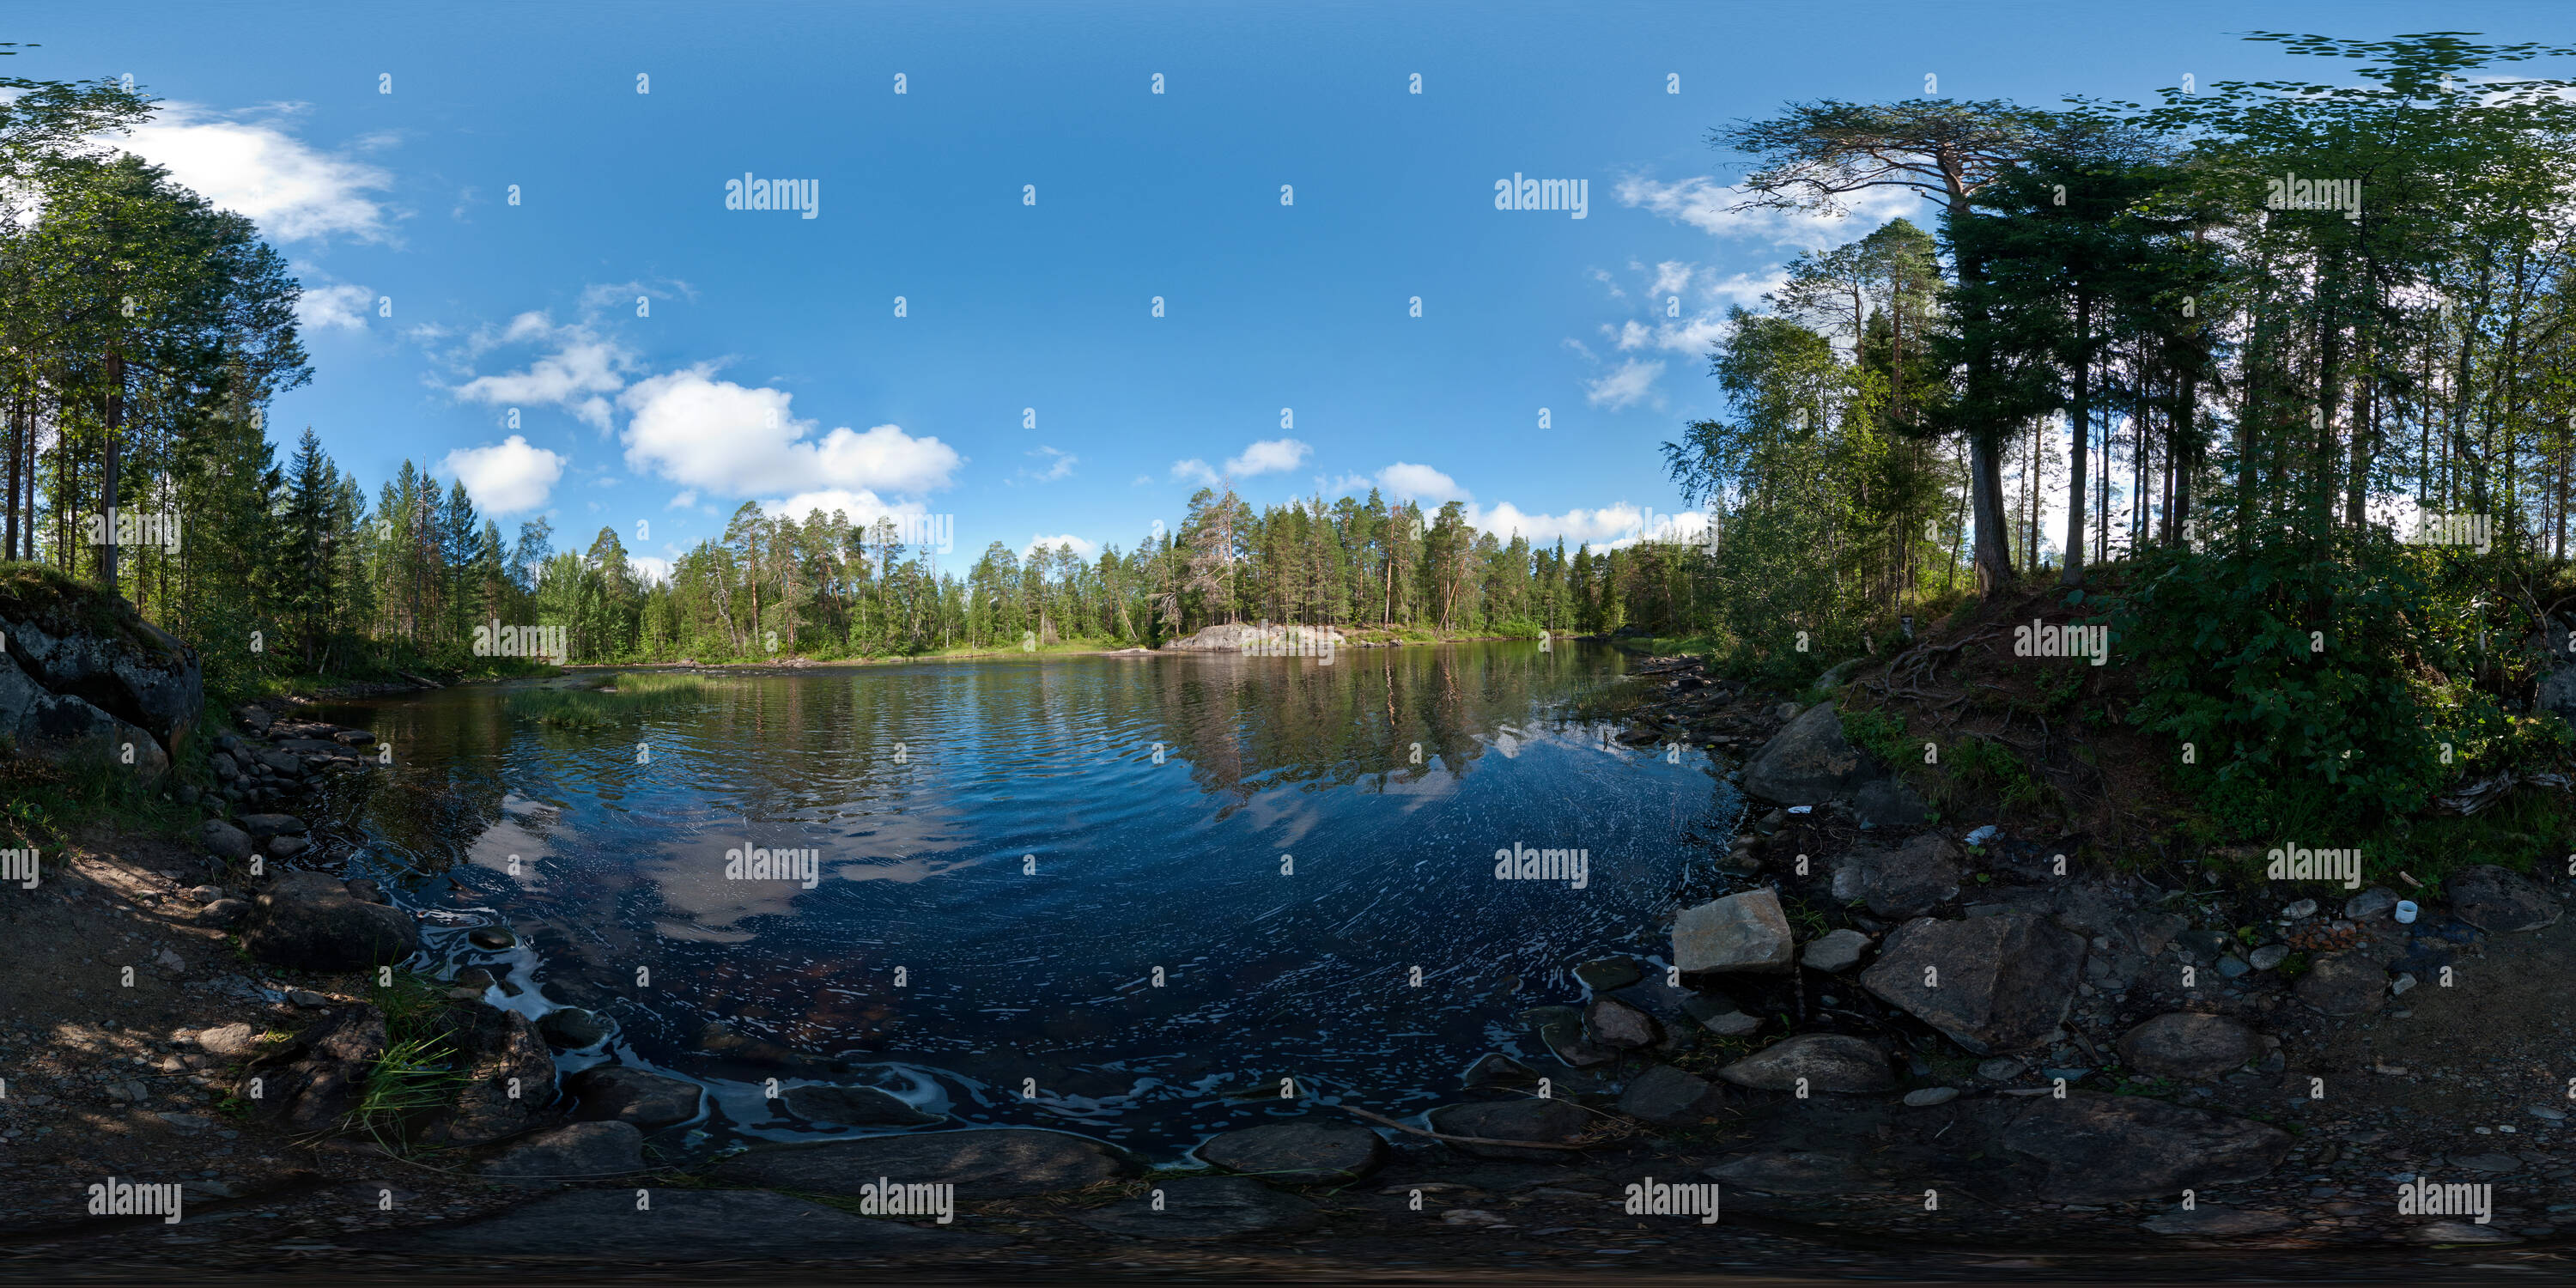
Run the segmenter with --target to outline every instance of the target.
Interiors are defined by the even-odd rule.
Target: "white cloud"
[[[694,490],[684,489],[672,497],[665,508],[686,508],[696,504],[698,500],[698,495]]]
[[[1087,561],[1096,555],[1099,549],[1098,543],[1070,534],[1047,536],[1033,534],[1030,542],[1021,549],[1020,554],[1023,561],[1039,547],[1043,546],[1052,550],[1069,544],[1078,555]]]
[[[270,235],[286,240],[316,240],[343,233],[365,241],[389,241],[386,210],[366,193],[389,189],[391,177],[375,166],[319,151],[288,133],[275,119],[245,119],[191,103],[166,101],[158,105],[154,119],[132,129],[120,146],[167,169],[173,179],[220,207],[248,216]]]
[[[627,465],[687,486],[730,495],[805,489],[857,489],[915,494],[946,486],[965,458],[933,436],[916,438],[890,423],[860,432],[840,426],[816,441],[806,439],[818,422],[796,420],[791,411],[792,395],[777,389],[747,387],[713,378],[709,367],[703,365],[638,381],[620,397],[632,415],[623,437]]]
[[[1224,467],[1226,474],[1236,477],[1246,477],[1296,468],[1313,451],[1309,445],[1299,440],[1283,438],[1253,442],[1240,454],[1227,460]]]
[[[1506,541],[1516,534],[1536,544],[1551,544],[1561,539],[1571,547],[1588,544],[1599,550],[1629,546],[1650,535],[1665,539],[1693,539],[1704,530],[1706,514],[1694,510],[1675,514],[1648,510],[1623,502],[1588,510],[1574,507],[1559,515],[1525,513],[1506,501],[1488,509],[1469,507],[1469,523]]]
[[[1663,261],[1656,265],[1655,278],[1650,290],[1651,294],[1668,296],[1678,294],[1686,289],[1695,271],[1695,265],[1678,261]]]
[[[627,559],[629,567],[642,581],[654,583],[668,583],[672,574],[672,561],[667,558],[630,554]]]
[[[468,342],[468,353],[479,353],[502,344],[551,343],[554,350],[519,372],[473,378],[450,390],[459,399],[493,405],[551,405],[564,407],[580,419],[604,431],[609,427],[612,407],[605,396],[625,388],[625,375],[636,367],[635,355],[615,341],[598,336],[582,323],[555,326],[546,312],[534,311],[518,314],[499,334],[480,333]]]
[[[365,330],[368,324],[366,315],[374,302],[374,293],[364,286],[342,283],[302,289],[297,306],[298,324],[306,332],[331,329]]]
[[[1220,487],[1225,481],[1200,458],[1192,458],[1184,461],[1176,461],[1170,469],[1171,478],[1193,480],[1210,487]]]
[[[1649,361],[1631,358],[1603,377],[1586,382],[1587,400],[1594,405],[1620,410],[1647,399],[1666,364],[1662,360]]]
[[[1022,469],[1017,476],[1040,482],[1050,482],[1069,477],[1080,458],[1052,447],[1043,445],[1024,454],[1046,458],[1047,466],[1042,470]]]
[[[478,507],[488,515],[497,516],[536,509],[544,504],[562,473],[566,458],[549,450],[533,447],[520,435],[510,435],[503,443],[448,452],[439,469],[458,478]]]
[[[800,522],[817,511],[827,516],[838,511],[856,525],[871,524],[881,517],[893,516],[901,518],[923,515],[927,511],[920,502],[889,503],[870,490],[824,489],[804,492],[783,499],[760,501],[761,508],[773,518],[787,518]]]
[[[1451,477],[1429,466],[1398,462],[1379,471],[1375,478],[1380,487],[1397,498],[1436,502],[1467,499],[1471,494],[1459,487]]]
[[[1614,188],[1619,202],[1721,237],[1754,240],[1800,249],[1824,249],[1858,239],[1895,216],[1915,217],[1921,223],[1924,200],[1910,189],[1891,187],[1865,189],[1842,196],[1845,215],[1762,207],[1740,210],[1731,208],[1755,195],[1702,175],[1666,185],[1642,176],[1624,176]]]

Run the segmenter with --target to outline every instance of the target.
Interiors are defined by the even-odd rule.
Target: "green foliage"
[[[413,1037],[391,1042],[367,1075],[358,1101],[345,1119],[348,1129],[365,1131],[389,1153],[398,1155],[407,1151],[408,1125],[414,1117],[451,1105],[466,1082],[465,1075],[449,1066],[455,1055],[442,1037]]]
[[[628,672],[619,674],[600,687],[574,688],[546,687],[521,690],[510,694],[503,705],[511,714],[553,727],[582,732],[597,732],[637,718],[692,704],[704,698],[711,684],[705,677],[683,673]]]
[[[2196,764],[2172,766],[2174,780],[2203,797],[2231,835],[2258,836],[2289,828],[2367,828],[2421,809],[2441,782],[2465,768],[2560,753],[2566,734],[2557,721],[2514,720],[2490,694],[2446,677],[2470,675],[2478,630],[2513,625],[2476,599],[2465,578],[2438,578],[2432,552],[2398,545],[2379,532],[2338,530],[2312,540],[2236,544],[2207,554],[2162,547],[2146,554],[2124,602],[2112,612],[2115,650],[2141,669],[2141,696],[2127,714],[2131,722],[2193,747]]]

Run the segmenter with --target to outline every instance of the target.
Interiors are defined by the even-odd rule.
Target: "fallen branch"
[[[1381,1115],[1346,1104],[1333,1106],[1389,1128],[1445,1142],[1514,1148],[1550,1149],[1579,1152],[1589,1149],[1590,1145],[1507,1140],[1487,1138],[1449,1135],[1407,1125]]]

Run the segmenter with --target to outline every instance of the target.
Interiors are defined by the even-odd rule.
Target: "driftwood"
[[[1389,1128],[1446,1142],[1502,1147],[1548,1149],[1579,1152],[1593,1147],[1590,1145],[1508,1140],[1449,1135],[1407,1125],[1386,1117],[1346,1104],[1333,1106]]]

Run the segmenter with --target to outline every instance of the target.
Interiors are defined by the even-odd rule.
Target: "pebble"
[[[2251,972],[2254,968],[2241,958],[2231,955],[2221,958],[2218,966],[2220,974],[2229,979],[2239,978]]]
[[[1997,1057],[1981,1062],[1977,1069],[1978,1076],[1989,1081],[2008,1081],[2021,1075],[2025,1067],[2020,1061],[2007,1057]]]
[[[2390,989],[2392,995],[2401,995],[2417,985],[2419,981],[2410,973],[2401,973],[2391,982]]]
[[[1906,1094],[1902,1102],[1909,1107],[1924,1107],[1940,1105],[1955,1099],[1960,1095],[1958,1088],[1945,1086],[1917,1089]]]
[[[509,930],[495,926],[483,926],[468,932],[467,939],[473,946],[488,950],[505,950],[515,945],[517,939]]]
[[[2564,1121],[2568,1115],[2562,1110],[2550,1105],[2535,1104],[2528,1107],[2528,1112],[2531,1116],[2553,1122]]]
[[[286,1000],[298,1006],[313,1008],[326,1007],[333,1004],[333,998],[305,989],[290,989],[285,992]]]
[[[2257,972],[2271,970],[2279,966],[2290,954],[2287,945],[2274,944],[2254,949],[2248,956],[2248,962],[2252,970]]]
[[[2299,920],[2315,915],[2318,909],[2318,902],[2311,897],[2294,902],[2282,910],[2282,918],[2289,920]]]

